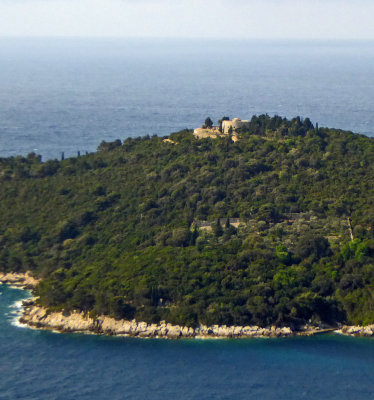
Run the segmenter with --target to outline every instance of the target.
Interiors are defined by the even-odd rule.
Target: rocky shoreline
[[[35,287],[39,282],[40,281],[33,277],[29,271],[25,272],[27,273],[8,273],[0,272],[0,284],[8,284],[14,287],[15,287],[23,289],[31,289]]]
[[[256,326],[206,326],[202,325],[196,328],[173,325],[163,321],[158,324],[148,324],[144,322],[121,320],[117,320],[107,316],[99,316],[96,318],[92,318],[80,312],[73,312],[66,316],[61,312],[48,312],[48,310],[38,306],[32,301],[24,301],[24,313],[20,320],[20,322],[39,329],[47,329],[65,333],[71,332],[84,333],[89,333],[118,336],[126,336],[144,338],[166,338],[170,339],[185,338],[219,338],[288,337],[298,335],[303,335],[307,336],[334,331],[334,328],[324,328],[306,325],[297,330],[293,330],[289,327],[275,327],[263,328]]]
[[[67,314],[60,312],[52,312],[36,304],[34,299],[23,301],[23,314],[20,318],[20,322],[33,328],[57,331],[63,333],[86,333],[117,336],[124,336],[144,338],[165,338],[169,339],[186,338],[270,338],[298,336],[308,336],[326,333],[335,333],[349,336],[374,337],[374,325],[364,326],[349,326],[329,327],[306,325],[296,328],[275,326],[264,328],[257,326],[233,326],[219,325],[209,326],[201,325],[196,328],[174,325],[162,321],[158,324],[148,324],[143,322],[119,320],[106,316],[100,316],[92,318],[85,314],[77,311]],[[6,284],[23,289],[31,289],[37,285],[39,281],[32,276],[30,272],[22,273],[0,273],[0,284]]]
[[[374,337],[374,324],[366,326],[350,326],[344,325],[338,329],[334,331],[335,333],[347,336],[366,337]]]
[[[63,333],[87,333],[116,336],[124,336],[144,338],[165,338],[169,339],[188,338],[274,338],[298,336],[308,336],[326,333],[335,333],[349,336],[368,337],[374,337],[374,325],[366,326],[349,326],[331,327],[323,327],[307,325],[294,329],[287,327],[278,327],[274,326],[265,328],[257,326],[221,326],[217,325],[211,326],[201,325],[195,328],[173,325],[163,321],[158,324],[148,324],[143,322],[119,320],[106,316],[100,316],[93,318],[80,312],[73,312],[67,315],[62,312],[51,312],[34,304],[34,300],[27,300],[23,302],[24,310],[20,322],[34,328],[51,330]]]

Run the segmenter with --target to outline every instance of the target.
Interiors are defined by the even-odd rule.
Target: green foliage
[[[322,257],[325,257],[331,255],[330,245],[327,239],[321,236],[317,236],[312,234],[306,234],[299,239],[296,245],[295,249],[295,253],[302,259],[310,257],[314,260],[318,260]]]
[[[354,259],[358,261],[363,261],[366,256],[369,256],[370,252],[370,242],[368,241],[362,241],[359,239],[355,239],[351,242],[349,242],[344,245],[341,251],[341,255],[344,261],[346,261],[353,258]]]
[[[97,153],[59,161],[53,160],[42,163],[40,156],[0,158],[0,269],[11,271],[34,270],[43,280],[36,290],[42,304],[48,307],[67,310],[80,309],[89,313],[154,322],[164,319],[174,323],[192,326],[199,323],[214,324],[298,324],[307,321],[374,323],[374,139],[328,128],[314,128],[310,120],[297,117],[289,121],[277,116],[260,115],[252,118],[247,132],[241,132],[239,141],[234,143],[225,138],[196,140],[188,130],[171,134],[172,146],[156,136],[101,143]],[[351,241],[346,218],[351,217],[355,240]]]
[[[287,247],[281,244],[280,244],[276,246],[276,255],[277,257],[280,261],[281,262],[287,265],[291,262],[291,255],[288,250]]]
[[[211,128],[213,126],[213,122],[210,117],[207,117],[205,120],[204,126],[207,128]]]

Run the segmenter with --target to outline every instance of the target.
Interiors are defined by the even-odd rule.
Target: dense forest
[[[229,136],[215,139],[196,139],[189,130],[171,134],[168,141],[156,136],[101,143],[96,153],[68,159],[42,162],[40,156],[33,154],[23,157],[0,158],[0,270],[15,271],[31,270],[43,280],[35,290],[41,304],[52,309],[82,310],[94,315],[102,314],[148,322],[166,321],[191,326],[199,324],[271,325],[295,325],[306,322],[363,324],[374,323],[374,139],[340,130],[315,127],[309,119],[261,116],[252,117],[248,132],[240,132],[240,140],[234,144]]]

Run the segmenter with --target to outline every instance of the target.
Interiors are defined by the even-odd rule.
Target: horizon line
[[[33,35],[29,36],[17,35],[0,35],[0,40],[7,39],[76,39],[81,40],[85,39],[90,40],[90,39],[111,40],[169,40],[174,41],[183,40],[198,41],[196,40],[209,41],[238,41],[281,42],[374,42],[374,38],[336,38],[332,37],[328,38],[316,38],[310,37],[300,38],[290,37],[278,38],[256,37],[191,37],[187,36],[183,37],[161,36],[100,36],[92,35],[88,36],[70,35]]]

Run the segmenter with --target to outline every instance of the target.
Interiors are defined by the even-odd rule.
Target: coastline
[[[114,336],[123,336],[145,338],[163,338],[167,339],[190,338],[272,338],[287,337],[299,335],[306,336],[330,332],[335,328],[324,328],[307,325],[296,330],[293,330],[289,327],[275,327],[275,326],[264,328],[257,326],[233,326],[219,325],[209,326],[201,325],[195,328],[170,324],[163,320],[158,324],[149,324],[142,322],[123,320],[119,320],[106,316],[99,316],[95,318],[91,318],[83,313],[75,311],[65,316],[63,312],[49,312],[45,308],[35,305],[33,300],[23,302],[24,312],[19,322],[35,328],[51,330],[63,333],[90,333]]]
[[[307,324],[296,329],[289,327],[279,327],[273,326],[264,328],[257,326],[235,326],[217,325],[209,326],[201,325],[196,328],[169,324],[165,321],[155,324],[149,324],[142,322],[115,319],[104,315],[92,318],[85,314],[77,311],[67,314],[63,312],[52,312],[35,304],[35,298],[22,301],[23,311],[19,321],[21,323],[35,329],[51,330],[62,333],[86,333],[102,335],[135,337],[142,338],[161,338],[168,339],[191,338],[201,339],[226,338],[276,338],[298,336],[309,336],[326,333],[335,333],[348,336],[369,337],[374,337],[374,325],[364,326],[351,326],[327,327],[315,326]],[[39,281],[33,277],[30,272],[22,273],[0,273],[0,284],[8,284],[16,288],[29,290],[36,286]]]

